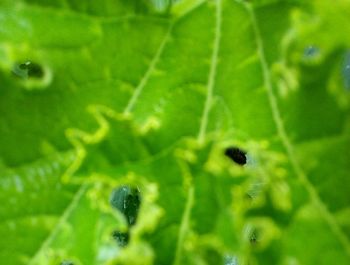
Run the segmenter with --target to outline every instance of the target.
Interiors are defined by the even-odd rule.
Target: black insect
[[[128,244],[130,235],[129,231],[132,226],[135,225],[137,218],[139,209],[141,202],[141,198],[139,189],[125,185],[123,185],[113,190],[110,199],[110,204],[122,213],[126,219],[128,225],[128,229],[126,232],[114,231],[112,234],[112,236],[116,242],[120,247],[124,247]]]
[[[31,61],[26,61],[26,62],[18,64],[15,65],[13,71],[13,72],[16,76],[21,78],[24,79],[37,78],[35,79],[42,78],[43,78],[44,74],[44,69],[38,64]]]
[[[135,225],[137,217],[141,201],[140,197],[140,193],[138,189],[137,188],[133,188],[125,185],[118,188],[114,190],[113,191],[111,195],[110,202],[112,206],[120,211],[125,217],[129,226]]]
[[[19,65],[19,68],[28,71],[28,77],[42,78],[44,74],[42,67],[39,64],[31,62],[28,61],[28,62],[23,63]]]
[[[236,147],[229,147],[225,149],[225,155],[235,162],[236,163],[240,165],[245,165],[247,161],[246,154],[246,152],[245,152],[240,149]]]
[[[117,243],[120,247],[123,247],[127,245],[129,241],[129,232],[125,232],[115,231],[112,234],[112,236]]]

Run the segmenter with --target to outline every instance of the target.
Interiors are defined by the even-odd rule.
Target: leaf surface
[[[348,1],[337,1],[330,9],[324,1],[227,1],[180,1],[168,7],[166,1],[101,1],[97,2],[28,0],[15,2],[5,0],[0,6],[0,75],[0,185],[3,204],[0,208],[0,259],[10,265],[25,264],[59,264],[68,261],[78,264],[329,264],[347,264],[350,257],[350,200],[347,192],[350,163],[348,61],[349,27],[345,22],[350,8]],[[128,227],[125,216],[110,206],[109,202],[112,191],[122,185],[137,187],[141,194],[141,204],[135,225]],[[248,163],[242,167],[225,156],[225,149],[234,146],[246,151]],[[120,247],[112,235],[121,231],[129,231],[129,241],[126,247]]]

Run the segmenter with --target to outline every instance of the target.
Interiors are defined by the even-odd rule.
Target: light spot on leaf
[[[71,261],[65,260],[66,261],[62,261],[61,264],[62,265],[73,265],[75,264]]]
[[[17,176],[14,176],[14,181],[17,192],[23,192],[24,190],[23,184],[22,181],[19,176],[15,175]]]
[[[343,78],[344,86],[346,90],[350,90],[350,50],[346,52],[343,64]]]

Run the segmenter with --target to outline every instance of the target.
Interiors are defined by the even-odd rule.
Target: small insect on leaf
[[[31,61],[25,61],[25,62],[18,64],[15,65],[12,72],[18,77],[23,79],[38,78],[43,78],[44,74],[44,69],[38,64]]]
[[[129,232],[126,232],[114,231],[112,235],[112,236],[117,243],[120,247],[123,247],[127,245],[129,241]]]
[[[135,225],[137,217],[141,201],[140,196],[140,191],[136,188],[131,187],[125,185],[113,190],[113,191],[110,198],[110,202],[112,206],[120,211],[125,217],[129,226]]]
[[[235,162],[236,163],[240,165],[245,165],[247,161],[246,154],[246,152],[245,152],[240,149],[236,147],[229,147],[225,149],[225,155]]]

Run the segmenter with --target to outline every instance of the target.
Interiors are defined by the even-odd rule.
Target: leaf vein
[[[168,29],[153,58],[147,70],[141,79],[138,85],[134,91],[126,107],[125,108],[123,113],[126,114],[130,113],[134,107],[138,99],[147,83],[152,73],[155,69],[158,62],[163,52],[167,42],[169,39],[173,27],[173,23],[171,24],[170,24]]]
[[[216,18],[215,27],[215,35],[213,49],[210,66],[209,75],[207,83],[207,94],[203,111],[201,118],[200,125],[199,133],[197,138],[200,143],[203,143],[208,124],[209,113],[212,104],[213,96],[213,92],[215,84],[216,73],[217,73],[218,58],[220,46],[222,21],[222,13],[221,0],[216,0],[216,9],[215,20]]]
[[[187,195],[187,199],[184,212],[181,221],[181,226],[180,224],[179,234],[176,246],[176,250],[175,254],[174,265],[178,265],[181,264],[181,260],[183,248],[183,244],[185,239],[185,235],[188,230],[190,225],[190,221],[191,211],[193,206],[194,200],[194,187],[189,187]]]
[[[65,210],[52,231],[42,244],[34,255],[28,263],[28,265],[34,265],[42,251],[44,251],[51,243],[54,239],[58,233],[63,224],[67,221],[71,214],[76,208],[78,205],[79,201],[87,189],[87,184],[83,184],[78,190],[75,194],[72,201],[71,202]]]

